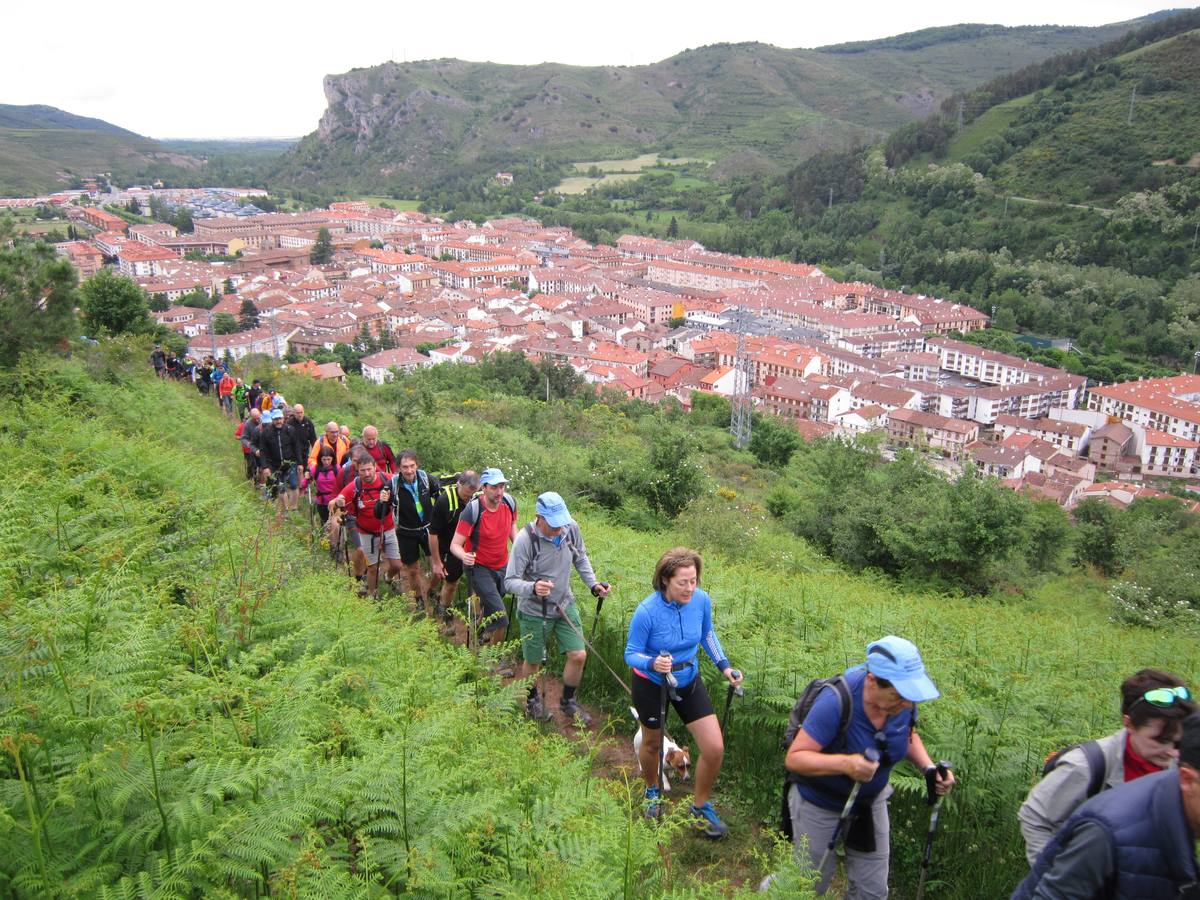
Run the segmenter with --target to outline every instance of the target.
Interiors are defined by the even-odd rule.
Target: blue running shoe
[[[694,818],[697,828],[701,829],[705,836],[715,839],[723,838],[728,832],[728,826],[721,820],[710,802],[706,802],[701,806],[691,806],[691,813]]]

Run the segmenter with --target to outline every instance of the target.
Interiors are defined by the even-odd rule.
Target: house
[[[394,380],[396,370],[407,372],[434,365],[434,360],[410,348],[405,347],[381,351],[365,357],[361,361],[363,377],[378,384]]]
[[[978,439],[979,425],[973,422],[942,416],[932,413],[905,408],[899,408],[890,411],[887,428],[889,439],[899,445],[925,444],[932,449],[940,450],[952,459],[959,459],[965,454],[967,445]]]
[[[198,358],[212,354],[217,358],[228,356],[235,360],[240,359],[252,353],[263,353],[276,358],[281,358],[286,354],[289,340],[299,329],[283,329],[273,333],[272,328],[262,327],[258,329],[223,335],[203,335],[192,339],[188,346],[188,354]]]

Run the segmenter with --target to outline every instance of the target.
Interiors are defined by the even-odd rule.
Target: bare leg
[[[578,687],[581,679],[586,658],[586,651],[582,650],[568,651],[565,655],[567,659],[564,665],[563,680],[564,684]]]
[[[641,724],[640,728],[642,739],[639,755],[639,760],[643,777],[647,787],[658,787],[659,764],[662,744],[662,729],[653,729]]]
[[[379,573],[379,564],[368,565],[366,573],[366,578],[367,594],[372,597],[377,597],[377,588]]]
[[[695,805],[700,806],[709,800],[722,763],[724,751],[723,739],[716,714],[711,714],[691,723],[687,726],[697,744],[699,752],[699,759],[696,766],[694,798]]]

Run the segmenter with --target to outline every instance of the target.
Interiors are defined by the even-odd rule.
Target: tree
[[[103,269],[84,283],[81,290],[82,296],[81,308],[88,332],[96,333],[101,331],[113,334],[146,332],[151,326],[147,296],[142,288],[129,278],[114,273],[108,269]]]
[[[23,352],[57,346],[68,340],[75,332],[74,309],[78,302],[77,278],[74,268],[44,243],[30,244],[18,240],[10,247],[11,231],[0,224],[0,365],[13,366]]]
[[[748,449],[762,464],[775,468],[783,468],[789,461],[801,442],[799,434],[787,424],[779,421],[773,416],[756,416]]]
[[[260,327],[259,311],[251,299],[247,298],[242,301],[239,313],[239,330],[248,331]]]
[[[232,314],[223,312],[214,315],[212,319],[212,330],[214,334],[220,335],[231,334],[240,330],[238,321]]]
[[[204,309],[210,309],[215,303],[211,295],[198,286],[194,290],[180,297],[178,301],[179,305],[191,308]]]
[[[676,317],[671,317],[668,322],[668,327],[671,329],[679,328],[685,326],[687,321],[685,316],[678,316]]]
[[[194,224],[192,210],[187,207],[180,207],[172,217],[170,221],[180,233],[191,233],[194,229]]]
[[[678,237],[679,229],[677,218],[673,215],[670,220],[666,234],[668,238],[674,238]]]
[[[333,248],[329,230],[325,227],[321,227],[318,231],[317,238],[310,252],[310,262],[317,265],[327,263],[333,258]]]
[[[223,286],[223,294],[230,295],[235,293],[236,289],[231,278],[227,277],[224,281]]]
[[[148,303],[148,307],[151,312],[163,312],[170,308],[170,302],[165,293],[156,293],[149,296]]]

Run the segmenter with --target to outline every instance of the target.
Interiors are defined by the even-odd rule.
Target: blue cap
[[[569,525],[573,521],[568,511],[566,503],[557,492],[545,492],[538,496],[536,503],[536,514],[542,517],[550,527],[557,528]]]
[[[480,485],[487,485],[507,484],[508,480],[500,469],[496,468],[487,468],[480,474]]]
[[[276,409],[281,409],[284,405],[284,399],[278,395],[273,398],[273,407]]]
[[[274,412],[270,410],[262,411],[261,420],[264,423],[269,423],[274,420],[275,416]]]
[[[927,675],[919,652],[914,644],[903,638],[889,635],[870,644],[867,649],[866,670],[877,677],[889,681],[904,699],[913,702],[922,702],[936,699],[941,695]]]

